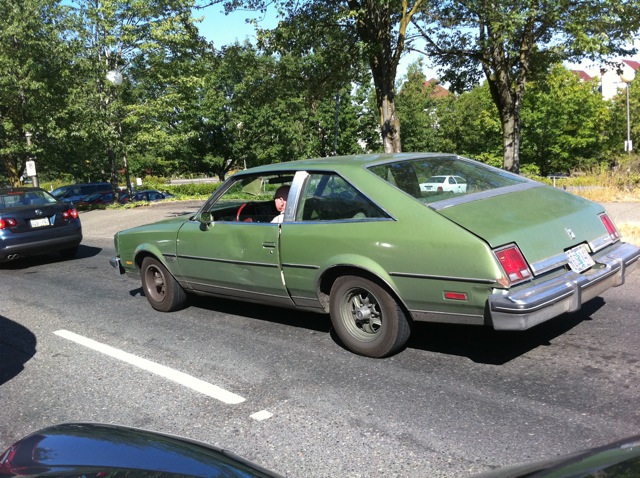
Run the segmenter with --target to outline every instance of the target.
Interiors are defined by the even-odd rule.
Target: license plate
[[[48,218],[41,218],[39,219],[31,219],[30,222],[31,227],[34,228],[46,226],[50,226],[50,222]]]
[[[592,259],[587,250],[585,245],[580,245],[576,247],[571,249],[566,252],[568,259],[570,268],[575,272],[580,273],[586,270],[591,267],[595,264],[594,260]]]

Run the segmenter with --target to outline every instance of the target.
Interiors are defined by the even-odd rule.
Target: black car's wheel
[[[152,257],[147,257],[142,261],[141,273],[142,285],[146,298],[154,309],[165,312],[170,312],[183,308],[186,302],[186,293],[183,289],[160,261]]]
[[[79,248],[78,246],[75,246],[70,248],[64,249],[60,251],[59,252],[62,258],[67,259],[71,259],[75,257]]]
[[[397,351],[406,344],[411,332],[410,324],[401,308],[391,295],[382,287],[367,279],[356,276],[345,276],[336,280],[331,290],[330,301],[330,313],[333,326],[338,336],[348,349],[356,353],[371,357],[384,357]]]

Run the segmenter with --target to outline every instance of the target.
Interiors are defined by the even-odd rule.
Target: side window
[[[310,175],[305,186],[297,216],[298,220],[311,221],[357,220],[376,218],[387,218],[388,215],[343,178],[334,173],[316,173]]]
[[[293,174],[288,172],[264,175],[239,176],[224,192],[215,203],[204,206],[212,213],[214,221],[253,223],[263,223],[282,222],[277,220],[286,206],[289,188],[293,180]]]

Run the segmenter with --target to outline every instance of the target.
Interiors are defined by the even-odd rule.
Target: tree
[[[422,57],[419,61],[409,66],[407,74],[396,98],[397,110],[403,121],[403,149],[407,151],[426,151],[455,152],[454,144],[445,139],[447,133],[443,130],[442,125],[443,118],[455,102],[455,97],[443,89],[439,90],[439,84],[434,80],[428,80],[422,71],[423,65]]]
[[[488,85],[485,81],[484,83],[460,94],[447,111],[438,114],[441,118],[442,130],[445,137],[453,146],[451,152],[465,155],[499,168],[502,164],[502,148],[500,119],[496,107],[491,98]]]
[[[456,92],[478,81],[480,75],[484,73],[493,100],[497,106],[502,127],[504,168],[517,173],[520,167],[520,142],[521,112],[527,80],[544,71],[548,66],[562,61],[629,53],[628,42],[638,28],[640,5],[638,0],[567,0],[523,1],[516,4],[510,0],[442,0],[422,10],[420,16],[414,16],[414,25],[425,42],[424,52],[443,72],[442,80],[450,82]]]
[[[37,157],[38,172],[45,171],[51,155],[44,154],[47,150],[47,144],[53,144],[59,132],[59,121],[65,108],[66,90],[72,62],[65,40],[68,26],[65,9],[52,0],[6,0],[0,3],[0,162],[11,185],[19,185],[27,159]]]
[[[609,115],[607,104],[598,91],[597,81],[582,82],[577,75],[569,71],[561,65],[554,65],[542,81],[532,81],[522,109],[522,164],[535,165],[538,173],[544,175],[555,173],[568,173],[576,169],[586,170],[604,159],[604,149],[607,143],[605,133]]]
[[[75,114],[79,128],[75,136],[83,136],[93,143],[90,160],[110,172],[112,185],[119,184],[119,171],[127,172],[128,146],[140,142],[141,147],[148,145],[152,132],[159,133],[158,123],[170,130],[177,122],[176,115],[184,106],[184,86],[194,79],[189,68],[191,54],[198,51],[206,43],[199,37],[191,13],[193,0],[134,2],[123,0],[76,0],[74,4],[78,18],[78,38],[84,48],[84,54],[77,59],[81,73],[81,80],[75,83]],[[121,87],[112,84],[105,78],[108,71],[120,71],[124,80]],[[169,156],[176,149],[166,148],[164,157]],[[164,137],[175,140],[170,144],[175,147],[176,141],[172,134]],[[118,152],[122,161],[116,160]],[[147,156],[146,161],[155,161]]]
[[[401,152],[400,123],[395,107],[395,83],[398,64],[404,51],[407,28],[412,18],[427,0],[395,0],[391,1],[369,0],[309,0],[305,2],[254,0],[215,0],[211,3],[223,3],[229,11],[241,6],[261,11],[271,6],[277,6],[285,16],[285,21],[280,24],[276,30],[289,32],[282,36],[291,41],[298,35],[297,44],[312,45],[324,36],[316,34],[320,31],[332,38],[342,38],[341,42],[335,42],[338,48],[329,50],[334,58],[334,64],[344,68],[354,63],[335,60],[356,52],[361,52],[368,63],[373,80],[376,96],[376,101],[383,144],[386,152]],[[310,28],[300,29],[300,24],[306,25]],[[298,28],[290,29],[295,24]]]
[[[629,117],[630,121],[629,125],[627,123],[627,93],[626,88],[619,90],[617,95],[610,101],[608,105],[610,121],[607,126],[607,134],[609,141],[607,145],[609,154],[612,158],[616,158],[623,163],[635,163],[633,168],[636,172],[640,172],[640,158],[638,154],[640,143],[640,74],[629,85]],[[624,151],[624,145],[627,138],[627,130],[628,126],[630,127],[630,135],[633,146],[633,150],[630,154]]]

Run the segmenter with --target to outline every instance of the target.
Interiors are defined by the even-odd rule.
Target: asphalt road
[[[77,259],[64,262],[54,255],[3,265],[0,275],[0,448],[43,426],[69,421],[118,423],[185,436],[226,448],[288,477],[399,477],[430,476],[457,477],[503,465],[547,457],[605,443],[640,431],[640,336],[638,326],[640,273],[636,272],[623,287],[612,289],[590,303],[579,313],[569,314],[524,333],[499,333],[472,327],[420,324],[407,349],[392,358],[377,360],[356,356],[343,349],[332,335],[328,317],[233,302],[195,298],[184,311],[164,315],[150,308],[136,281],[116,275],[107,260],[113,255],[112,232],[134,225],[197,210],[198,203],[163,203],[127,211],[94,211],[81,214],[86,236]],[[187,374],[193,379],[175,383],[142,360]],[[238,403],[225,403],[226,395],[206,394],[210,388],[231,393]],[[608,206],[615,220],[634,221],[629,212],[624,218]]]

